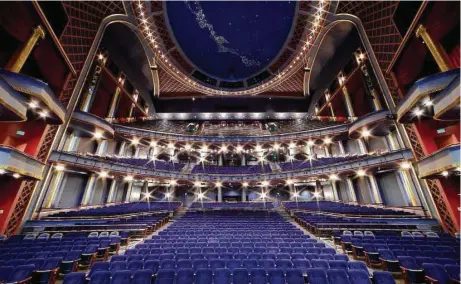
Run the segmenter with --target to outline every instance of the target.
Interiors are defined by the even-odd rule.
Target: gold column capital
[[[424,42],[435,60],[440,70],[443,72],[451,70],[453,67],[445,50],[439,42],[434,41],[424,25],[420,24],[415,32],[416,37],[421,38]]]
[[[41,25],[38,25],[34,30],[32,34],[28,39],[22,48],[18,55],[13,61],[11,65],[7,70],[11,71],[12,72],[19,73],[22,68],[24,65],[27,59],[30,55],[32,51],[39,39],[44,39],[45,37],[45,32]]]

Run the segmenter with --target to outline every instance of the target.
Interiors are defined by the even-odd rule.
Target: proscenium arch
[[[52,151],[60,150],[64,147],[65,141],[64,136],[76,107],[81,94],[86,79],[90,71],[98,49],[100,45],[106,29],[108,26],[114,23],[121,23],[130,27],[136,34],[140,41],[146,54],[147,59],[151,67],[153,60],[149,60],[149,58],[154,58],[153,52],[148,48],[148,44],[142,36],[136,26],[136,21],[133,17],[123,14],[113,14],[103,19],[100,24],[77,80],[68,104],[65,115],[63,124],[59,126],[51,146],[46,160],[47,160]],[[22,227],[25,220],[31,219],[33,213],[38,211],[46,195],[46,190],[51,180],[52,174],[52,165],[46,164],[44,171],[44,178],[36,184],[26,212],[23,217],[21,224]],[[31,205],[35,203],[35,207]]]

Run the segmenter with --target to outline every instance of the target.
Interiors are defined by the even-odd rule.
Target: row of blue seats
[[[421,283],[425,281],[425,276],[429,276],[437,280],[442,283],[447,281],[447,277],[459,283],[461,270],[460,265],[455,263],[445,263],[437,259],[432,260],[428,259],[422,260],[424,259],[417,260],[411,257],[404,256],[397,257],[400,268],[404,274],[404,278],[409,282],[414,283]],[[443,269],[440,268],[443,264]]]
[[[334,249],[330,248],[316,249],[314,248],[306,253],[302,252],[294,252],[290,253],[286,252],[276,253],[247,253],[241,252],[233,253],[229,252],[225,253],[212,253],[214,252],[206,253],[160,253],[162,254],[155,253],[157,249],[152,249],[128,250],[125,254],[129,256],[136,255],[156,255],[160,259],[179,259],[177,258],[186,259],[190,258],[193,259],[203,259],[212,257],[215,258],[241,258],[266,259],[289,258],[299,256],[299,258],[304,258],[305,255],[333,255],[337,253]]]
[[[152,276],[152,271],[148,269],[139,270],[132,274],[129,270],[122,270],[112,273],[108,271],[98,271],[91,277],[88,283],[93,284],[101,284],[106,283],[117,284],[122,283],[141,284],[151,284],[155,278],[155,284],[172,284],[176,283],[185,284],[229,284],[233,283],[244,284],[302,284],[306,283],[305,278],[300,270],[296,269],[288,269],[285,273],[283,270],[275,268],[267,270],[257,268],[249,269],[239,268],[232,271],[226,268],[220,268],[213,271],[210,269],[199,269],[195,271],[193,269],[184,268],[180,269],[161,269],[156,276]],[[330,269],[326,270],[318,268],[309,268],[307,275],[307,283],[312,284],[327,284],[331,283],[340,284],[372,284],[368,274],[362,270],[346,270]],[[394,284],[395,282],[391,274],[384,272],[374,272],[373,277],[374,283],[387,284]],[[85,273],[71,273],[65,277],[63,284],[81,284],[85,283]]]
[[[89,273],[89,278],[95,271],[104,270],[114,271],[124,269],[134,270],[148,268],[152,270],[155,274],[158,269],[168,269],[191,268],[196,270],[202,268],[209,268],[213,270],[220,268],[227,268],[231,270],[239,268],[262,268],[266,269],[275,268],[279,268],[284,270],[291,268],[298,268],[306,275],[306,269],[311,268],[338,269],[348,270],[351,269],[361,269],[368,273],[368,269],[364,263],[360,261],[332,260],[316,259],[311,260],[303,259],[296,259],[292,260],[286,259],[280,259],[275,261],[271,259],[261,259],[263,260],[247,259],[242,260],[238,259],[215,259],[207,260],[199,259],[195,260],[185,259],[176,261],[174,260],[160,260],[146,258],[142,260],[118,258],[109,262],[96,262],[91,269]]]
[[[127,254],[149,254],[147,253],[156,254],[169,253],[178,254],[183,253],[181,254],[205,253],[203,254],[216,253],[220,254],[225,253],[243,253],[248,254],[253,253],[257,254],[272,253],[299,253],[303,254],[308,253],[331,253],[332,248],[316,247],[305,248],[301,247],[284,247],[280,248],[276,247],[260,248],[240,247],[242,248],[232,247],[228,248],[224,247],[220,247],[216,248],[212,247],[193,247],[191,248],[157,248],[135,249],[131,249],[127,250]]]
[[[203,240],[196,238],[198,239],[175,239],[177,240],[166,239],[146,240],[145,243],[148,244],[158,244],[162,246],[170,245],[171,246],[177,245],[190,246],[194,246],[197,244],[208,246],[245,247],[278,247],[282,246],[295,247],[303,246],[310,247],[312,244],[317,245],[317,240],[308,238],[304,239],[278,239],[274,238],[263,241],[260,239],[243,239],[239,242],[232,239],[215,239]]]

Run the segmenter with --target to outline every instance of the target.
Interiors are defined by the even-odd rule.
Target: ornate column
[[[217,186],[217,198],[218,200],[216,201],[221,202],[222,202],[222,186]]]
[[[11,58],[7,65],[6,70],[16,73],[19,73],[36,45],[39,39],[45,39],[45,33],[42,27],[39,24],[34,30],[32,34],[25,43],[20,51]]]
[[[124,202],[126,203],[131,202],[131,197],[133,185],[133,180],[131,180],[127,182],[128,186],[127,184],[127,191]]]
[[[349,177],[347,177],[346,181],[347,185],[348,193],[350,200],[350,201],[357,202],[357,199],[353,183],[352,179]]]
[[[340,200],[339,197],[337,185],[337,182],[334,180],[331,181],[331,185],[333,196],[333,200],[336,201]]]
[[[416,193],[412,185],[410,176],[408,170],[404,169],[402,169],[397,171],[397,173],[402,183],[404,192],[405,194],[408,198],[411,206],[419,206],[419,205]]]
[[[372,172],[367,176],[368,177],[371,193],[371,195],[373,198],[374,203],[381,203],[382,205],[383,201],[381,195],[379,191],[379,187],[375,177]]]
[[[340,152],[341,155],[345,155],[346,153],[344,146],[343,141],[338,141],[338,145]]]
[[[54,208],[52,207],[56,205],[57,200],[56,200],[61,187],[62,183],[64,179],[64,171],[60,171],[54,170],[53,172],[51,181],[49,185],[49,193],[47,198],[42,207],[45,208]]]
[[[436,62],[440,70],[443,72],[453,69],[453,67],[446,52],[439,42],[434,41],[431,36],[428,32],[425,26],[419,25],[415,33],[418,38],[422,38],[423,42],[425,43]]]
[[[96,182],[96,178],[97,178],[96,174],[92,173],[91,173],[89,177],[85,188],[84,193],[81,204],[82,206],[85,205],[89,205],[91,202],[93,197],[95,184]]]
[[[107,203],[111,203],[115,201],[117,191],[119,183],[119,181],[114,177],[111,181],[110,187],[107,200]]]
[[[325,145],[324,148],[325,153],[325,157],[331,157],[330,148],[330,146],[329,145]]]
[[[125,151],[126,147],[126,141],[122,141],[120,147],[118,155],[120,156],[124,156]]]
[[[328,104],[328,105],[331,115],[331,117],[335,117],[335,114],[334,109],[330,101]],[[327,88],[324,92],[324,94],[327,102],[330,98],[330,94]]]

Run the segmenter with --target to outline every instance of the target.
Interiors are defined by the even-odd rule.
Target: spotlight
[[[239,153],[242,152],[243,148],[243,147],[239,145],[239,146],[236,147],[236,151]]]
[[[93,137],[97,139],[101,139],[103,136],[101,132],[99,131],[95,131],[97,132],[93,133]]]
[[[443,171],[442,174],[442,176],[447,177],[449,175],[448,171]]]
[[[287,179],[286,184],[291,185],[293,184],[293,181],[292,180],[288,180]]]
[[[299,194],[296,190],[294,193],[293,191],[293,197],[297,198],[298,196],[299,198]]]
[[[170,192],[166,192],[168,193],[165,193],[165,197],[169,199],[171,197],[171,193]]]
[[[104,58],[103,54],[99,54],[98,57],[99,60],[103,60]]]
[[[457,167],[455,170],[459,172],[461,171],[461,167]]]
[[[106,178],[108,176],[108,172],[104,171],[102,171],[99,173],[99,177],[104,178]]]
[[[56,171],[64,171],[65,169],[66,168],[62,165],[56,165],[55,167]]]
[[[4,169],[0,169],[0,173],[1,175],[5,174],[6,171]]]
[[[260,145],[256,145],[255,147],[255,151],[259,152],[262,151],[262,147]]]
[[[357,175],[360,177],[362,177],[366,175],[366,172],[364,170],[360,169],[357,171]]]
[[[21,177],[18,173],[14,173],[12,176],[17,179]]]
[[[310,140],[306,143],[310,146],[313,146],[314,145],[314,141]]]
[[[177,184],[178,183],[174,180],[170,180],[169,183],[170,186],[173,186]]]
[[[274,144],[273,148],[276,150],[279,150],[280,146],[279,144]]]
[[[146,198],[147,199],[151,198],[151,193],[149,192],[145,192],[143,193]]]
[[[132,181],[133,180],[133,176],[129,175],[130,176],[127,176],[123,179],[126,181]]]
[[[204,194],[200,192],[199,194],[198,192],[198,197],[199,199],[203,199],[204,198]]]
[[[289,144],[289,148],[294,148],[295,146],[295,142],[294,144],[293,142]]]
[[[157,146],[157,142],[155,141],[151,141],[150,144],[151,147],[153,147]]]
[[[227,146],[224,146],[224,145],[220,148],[220,152],[226,152],[227,150]]]
[[[313,193],[313,197],[317,198],[320,197],[320,192],[317,192],[317,191]]]
[[[171,149],[175,147],[174,143],[170,142],[168,145],[168,149],[169,148]]]
[[[333,174],[329,176],[329,179],[332,180],[338,180],[338,176],[335,174]]]
[[[244,187],[248,187],[249,186],[248,182],[243,182],[242,185]]]
[[[40,117],[44,118],[48,116],[48,112],[46,110],[42,110],[44,111],[39,112]]]
[[[427,106],[432,106],[433,104],[434,103],[430,100],[428,100],[424,103],[426,107]]]
[[[218,181],[219,182],[216,182],[215,186],[217,187],[221,187],[222,185],[222,183]]]
[[[332,142],[331,138],[328,137],[324,139],[324,143],[326,144],[330,144]]]
[[[260,197],[264,199],[264,198],[268,197],[267,196],[265,192],[261,192]]]
[[[34,101],[32,101],[28,104],[31,109],[34,109],[38,107],[38,103]]]
[[[423,110],[419,109],[415,109],[413,113],[414,113],[414,115],[419,117],[420,116],[424,113]]]
[[[411,164],[407,162],[402,162],[404,163],[400,163],[402,164],[400,165],[402,169],[409,169],[411,166]]]
[[[262,184],[264,186],[268,186],[269,184],[269,182],[267,181],[263,181]]]
[[[186,144],[185,146],[185,150],[190,151],[191,149],[191,145],[190,144]]]
[[[366,138],[370,136],[371,134],[369,130],[365,130],[363,131],[362,132],[362,137]]]
[[[195,181],[194,184],[195,187],[200,187],[201,186],[201,182],[199,181]]]
[[[265,158],[263,157],[259,157],[258,160],[261,164],[262,163],[265,161]]]
[[[199,160],[200,162],[204,162],[206,160],[205,157],[200,157]]]
[[[133,137],[133,140],[132,138],[131,142],[133,145],[138,145],[139,143],[139,138]]]

